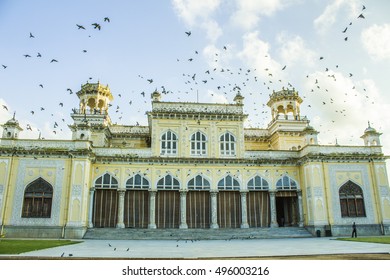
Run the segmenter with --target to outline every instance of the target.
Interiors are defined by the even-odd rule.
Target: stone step
[[[238,229],[136,229],[126,228],[122,229],[118,228],[92,228],[87,231],[83,238],[88,239],[126,240],[209,240],[243,239],[256,239],[279,238],[293,238],[314,237],[305,228],[295,227],[282,227],[278,228],[260,228]]]

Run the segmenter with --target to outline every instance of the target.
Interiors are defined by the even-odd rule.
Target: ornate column
[[[118,210],[117,224],[116,227],[119,228],[125,228],[124,219],[124,206],[125,194],[126,190],[122,189],[117,189],[119,197]]]
[[[186,200],[187,190],[180,190],[180,223],[179,228],[182,229],[188,229],[188,226],[186,222]]]
[[[156,229],[155,216],[155,203],[156,195],[157,191],[155,190],[149,190],[149,223],[148,228],[151,229]]]
[[[92,217],[93,211],[94,199],[94,195],[95,189],[93,186],[89,191],[90,193],[89,200],[89,204],[88,221],[88,228],[93,228],[94,224],[93,226]]]
[[[217,217],[217,195],[218,191],[210,191],[211,205],[211,223],[210,228],[215,229],[219,228]]]
[[[299,227],[303,227],[303,212],[302,195],[302,190],[297,190],[298,200],[298,205],[299,223]]]
[[[242,190],[240,191],[241,199],[241,208],[242,218],[242,222],[240,227],[243,228],[249,228],[248,220],[247,215],[247,196],[248,190]]]
[[[271,223],[270,227],[278,227],[276,211],[276,201],[275,196],[276,192],[275,190],[271,190],[269,191],[270,199],[270,203],[271,219]]]

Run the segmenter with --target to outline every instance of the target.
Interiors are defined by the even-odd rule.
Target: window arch
[[[218,189],[223,190],[239,190],[240,188],[240,186],[238,180],[237,180],[230,175],[228,175],[222,179],[218,182]]]
[[[176,134],[170,130],[169,130],[162,134],[161,139],[161,155],[175,155],[177,154],[178,138]]]
[[[173,190],[177,190],[180,189],[180,185],[178,180],[171,175],[169,174],[164,177],[160,179],[157,183],[157,189]]]
[[[198,131],[191,135],[191,155],[206,155],[207,151],[206,146],[207,139],[205,134],[199,131]]]
[[[234,135],[229,132],[227,132],[220,136],[220,152],[222,156],[235,156],[236,154],[236,140],[234,136]]]
[[[278,180],[276,184],[276,188],[279,190],[295,190],[297,189],[297,185],[296,181],[295,181],[288,176],[286,175],[283,176],[283,177]]]
[[[95,188],[118,188],[118,183],[117,179],[110,174],[109,173],[105,173],[105,174],[96,179],[95,184]]]
[[[53,189],[51,185],[48,182],[41,178],[38,179],[29,184],[25,189],[23,205],[22,213],[22,217],[27,218],[50,218],[52,205]]]
[[[366,216],[364,204],[363,192],[361,187],[349,180],[344,185],[340,187],[339,192],[341,212],[341,217],[364,217]]]
[[[129,189],[148,189],[149,187],[149,181],[144,177],[139,174],[136,174],[136,175],[130,178],[126,181],[126,188]]]
[[[191,190],[209,190],[210,188],[210,183],[207,179],[200,175],[197,175],[188,182],[188,189]]]
[[[248,186],[248,190],[267,190],[269,189],[269,185],[267,181],[263,178],[257,175],[258,176],[256,176],[248,181],[247,188]]]

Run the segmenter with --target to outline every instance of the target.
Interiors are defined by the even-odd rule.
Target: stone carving
[[[168,113],[200,113],[221,114],[243,114],[243,106],[238,106],[234,104],[212,104],[190,103],[174,103],[162,102],[160,103],[153,103],[153,107],[152,112],[161,113],[165,112]]]

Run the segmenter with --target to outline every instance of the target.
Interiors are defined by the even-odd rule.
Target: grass
[[[76,244],[82,241],[60,240],[28,240],[0,239],[0,254],[18,254],[38,250],[61,246]]]
[[[348,241],[362,242],[379,243],[386,244],[390,244],[390,236],[375,236],[373,237],[367,237],[349,238],[337,238],[337,240]]]

